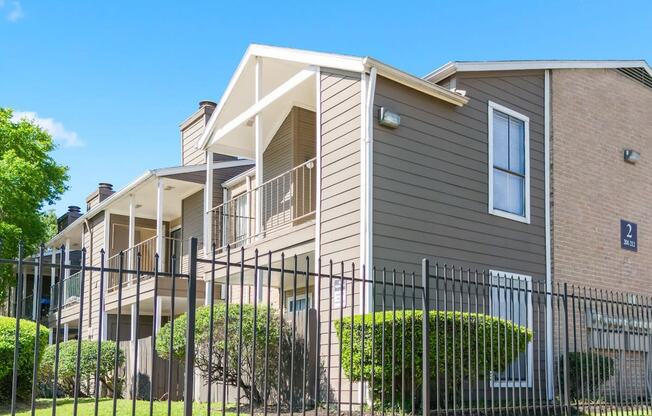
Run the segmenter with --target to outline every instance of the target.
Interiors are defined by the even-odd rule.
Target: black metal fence
[[[82,250],[80,266],[65,264],[63,249],[58,264],[48,263],[43,251],[33,258],[0,261],[13,266],[17,276],[13,311],[18,317],[13,335],[13,371],[10,375],[12,415],[21,408],[33,413],[47,406],[55,416],[66,395],[71,397],[74,414],[119,414],[128,400],[132,415],[219,413],[278,414],[308,413],[321,414],[544,414],[597,413],[648,414],[652,409],[651,298],[556,283],[548,286],[545,280],[500,272],[473,270],[423,261],[418,272],[371,269],[299,256],[228,250],[199,257],[196,239],[191,239],[188,252],[163,262],[155,255],[153,272],[141,270],[142,257],[138,252],[133,263],[120,254],[117,268],[107,267],[104,252],[94,265]],[[36,278],[37,299],[56,293],[49,321],[33,326],[33,345],[24,344],[26,328],[20,323],[26,273]],[[80,278],[74,301],[63,303],[64,291],[42,288],[43,274],[50,269],[54,286],[77,272]],[[76,339],[63,342],[63,327],[75,326]],[[33,355],[27,377],[21,352],[28,348]],[[42,328],[45,324],[50,332],[51,345],[43,352]],[[107,291],[108,275],[118,275],[116,290]],[[187,263],[188,274],[175,273],[177,261]]]

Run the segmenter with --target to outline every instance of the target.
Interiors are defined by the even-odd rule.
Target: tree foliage
[[[17,256],[19,240],[24,242],[27,254],[32,252],[51,234],[51,222],[44,211],[45,206],[55,202],[66,189],[67,174],[68,168],[57,163],[52,156],[55,145],[51,136],[33,121],[24,119],[17,121],[12,120],[12,110],[0,107],[0,243],[0,257],[11,258]],[[0,272],[0,300],[5,297],[12,278],[11,270],[4,266]]]

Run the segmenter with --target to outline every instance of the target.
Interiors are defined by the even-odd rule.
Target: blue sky
[[[71,204],[83,206],[85,197],[100,182],[112,182],[118,189],[149,168],[179,165],[180,158],[178,125],[204,99],[218,100],[248,44],[257,43],[371,56],[420,76],[450,60],[537,59],[652,59],[652,6],[649,2],[565,1],[432,1],[428,2],[386,1],[365,2],[332,0],[325,2],[123,1],[100,2],[74,1],[0,0],[0,105],[36,116],[52,131],[60,145],[55,157],[70,167],[70,189],[56,206],[59,215]]]

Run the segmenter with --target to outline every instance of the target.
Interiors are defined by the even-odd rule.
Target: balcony
[[[275,177],[250,190],[235,196],[214,208],[209,212],[212,216],[212,238],[218,252],[223,251],[228,245],[232,248],[248,245],[281,229],[298,225],[314,219],[316,204],[316,180],[315,157]]]
[[[156,269],[157,240],[158,236],[154,236],[122,251],[122,269],[132,271],[139,270],[145,274],[141,276],[141,282],[152,277],[152,274]],[[183,244],[181,240],[167,237],[163,237],[163,242],[164,252],[159,254],[162,262],[159,271],[166,272],[172,270],[172,257],[175,257],[174,271],[181,274],[183,261],[182,257],[183,251]],[[117,291],[119,287],[120,273],[111,271],[108,275],[108,291],[111,292]],[[118,253],[107,260],[107,268],[112,269],[119,270],[121,266],[121,255]],[[122,284],[124,288],[136,283],[137,276],[135,273],[122,273]],[[137,263],[140,258],[140,264]]]

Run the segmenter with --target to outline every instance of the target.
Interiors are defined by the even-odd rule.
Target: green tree
[[[52,152],[56,147],[50,134],[30,120],[23,119],[19,121],[12,121],[12,110],[0,107],[0,243],[0,258],[12,258],[18,254],[18,241],[24,241],[26,253],[34,252],[37,248],[49,235],[50,228],[45,207],[54,203],[67,188],[68,168],[57,163],[52,156]],[[0,271],[0,300],[6,297],[8,287],[12,284],[14,279],[10,267],[4,266]]]

